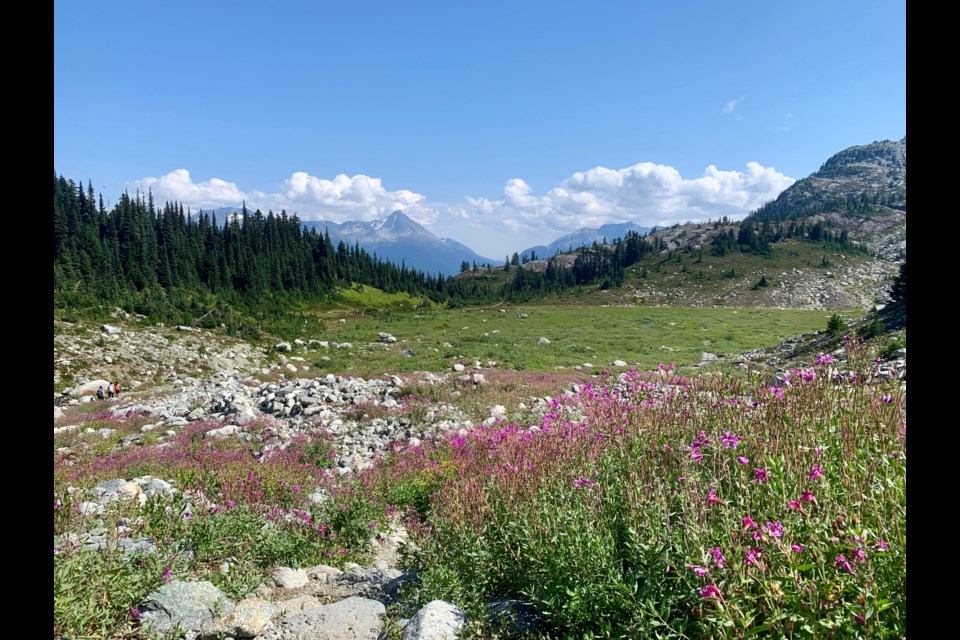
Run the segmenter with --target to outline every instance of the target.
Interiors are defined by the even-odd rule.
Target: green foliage
[[[879,318],[875,318],[873,321],[862,327],[858,333],[859,337],[866,339],[871,339],[883,335],[886,331],[886,326]]]
[[[847,328],[846,322],[843,319],[839,314],[833,313],[828,321],[827,328],[828,333],[833,336],[839,336],[843,335]]]

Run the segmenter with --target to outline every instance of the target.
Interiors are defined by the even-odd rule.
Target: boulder
[[[272,577],[273,583],[278,587],[286,589],[294,589],[306,586],[309,582],[309,578],[306,571],[299,569],[294,569],[287,567],[279,567]]]
[[[272,626],[272,618],[278,610],[277,605],[262,598],[252,597],[244,600],[237,604],[235,608],[218,622],[213,631],[208,637],[219,638],[221,634],[231,636],[235,638],[253,638],[259,635]]]
[[[280,620],[274,628],[258,637],[264,640],[378,640],[383,630],[386,611],[383,604],[375,600],[354,596],[335,603],[312,608],[303,613],[288,616]]]
[[[456,640],[458,633],[466,626],[466,616],[463,610],[448,602],[435,600],[426,605],[415,614],[403,628],[403,640]]]
[[[91,396],[95,395],[98,388],[103,386],[105,395],[106,393],[106,387],[110,384],[109,381],[101,379],[95,379],[76,386],[71,390],[70,395],[74,397]]]
[[[193,632],[209,629],[222,617],[234,609],[234,604],[223,592],[208,581],[191,582],[176,580],[165,584],[150,594],[139,608],[142,622],[163,634],[179,629]]]

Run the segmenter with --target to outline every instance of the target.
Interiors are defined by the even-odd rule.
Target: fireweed
[[[306,566],[362,560],[372,533],[384,522],[384,509],[368,499],[373,493],[359,483],[334,481],[328,470],[337,453],[323,433],[297,437],[284,449],[265,450],[276,438],[269,429],[262,429],[254,442],[246,443],[234,439],[214,440],[203,435],[218,424],[202,423],[188,426],[161,448],[145,446],[114,450],[101,458],[86,450],[69,458],[55,457],[54,534],[54,633],[73,636],[134,637],[140,620],[132,613],[150,591],[173,579],[209,580],[236,599],[250,592],[276,565]],[[131,479],[145,474],[172,481],[177,491],[174,496],[154,496],[141,506],[135,501],[106,502],[103,513],[82,515],[78,506],[88,498],[85,491],[98,481],[115,478]],[[120,538],[147,539],[154,549],[150,552],[124,553]],[[94,529],[105,532],[104,550],[85,550],[83,533]],[[319,487],[329,498],[317,505],[309,497]]]
[[[833,376],[834,358],[822,358],[815,366],[790,372],[783,384],[770,388],[768,379],[699,378],[649,382],[631,371],[610,387],[585,386],[574,397],[556,401],[533,431],[513,424],[480,427],[390,455],[370,474],[372,487],[386,501],[408,510],[420,523],[422,553],[414,559],[424,583],[419,599],[448,598],[480,616],[489,597],[513,596],[534,604],[554,636],[733,638],[752,636],[807,638],[887,637],[905,635],[905,425],[906,393],[901,383],[879,382],[859,343],[847,342],[847,366],[860,365],[853,375]]]

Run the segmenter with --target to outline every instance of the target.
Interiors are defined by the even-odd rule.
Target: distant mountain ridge
[[[356,242],[368,252],[386,260],[428,273],[442,273],[447,276],[459,273],[462,262],[493,265],[502,264],[502,259],[495,260],[481,256],[465,245],[451,239],[438,237],[400,211],[394,211],[389,217],[367,221],[349,221],[342,223],[320,220],[302,222],[306,229],[316,229],[319,234],[328,231],[334,245],[342,241],[351,246]]]
[[[632,222],[627,222],[605,224],[597,228],[583,227],[561,237],[546,245],[538,245],[524,250],[519,256],[529,258],[534,251],[539,259],[549,258],[559,252],[566,252],[584,246],[589,246],[596,242],[611,242],[617,238],[624,238],[630,230],[640,235],[645,235],[653,230],[651,228],[639,226]]]
[[[848,215],[865,215],[888,214],[894,211],[906,211],[906,137],[898,141],[878,141],[870,144],[850,147],[830,157],[817,172],[795,183],[780,194],[776,200],[766,204],[748,216],[750,221],[798,219],[820,214],[838,213]]]

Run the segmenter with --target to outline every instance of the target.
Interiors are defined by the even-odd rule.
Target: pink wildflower
[[[842,569],[846,571],[851,574],[856,575],[852,567],[847,560],[843,555],[837,555],[835,558],[835,565],[838,569]]]
[[[762,468],[756,468],[754,472],[754,479],[760,482],[765,482],[769,480],[769,478],[766,470]]]
[[[718,497],[715,491],[710,491],[708,497],[708,504],[723,504],[723,500]]]
[[[749,517],[743,517],[742,520],[744,528],[751,529],[756,529],[758,526],[755,521],[754,521]]]
[[[800,553],[803,551],[804,547],[801,545],[794,543],[790,545],[791,550],[795,552],[796,553]]]
[[[809,490],[805,490],[800,499],[801,502],[812,502],[815,500],[815,496]]]
[[[823,472],[821,466],[813,466],[810,471],[807,475],[807,477],[814,480],[819,479],[823,477]]]
[[[781,521],[772,522],[768,521],[764,527],[767,532],[771,537],[780,539],[783,535],[784,531]]]
[[[747,551],[746,556],[744,562],[745,565],[752,565],[759,569],[763,568],[759,563],[759,559],[762,554],[762,550],[758,547],[754,547],[753,549]]]
[[[709,552],[712,556],[718,568],[722,569],[724,568],[725,558],[722,554],[721,547],[716,547],[709,550]]]
[[[889,543],[888,543],[882,539],[878,539],[875,545],[878,551],[888,551],[889,547]]]
[[[172,576],[172,572],[171,568],[168,566],[163,569],[162,578],[165,582],[170,580]]]
[[[749,463],[749,459],[747,457],[743,456],[738,456],[737,460],[740,464],[745,465]]]
[[[724,443],[725,448],[730,449],[736,449],[741,438],[732,434],[729,430],[719,439]]]
[[[702,464],[702,462],[703,454],[695,450],[691,452],[691,457],[696,463],[701,464]]]
[[[718,588],[714,585],[708,585],[700,590],[700,596],[705,599],[721,599],[721,594]]]
[[[709,570],[703,567],[696,565],[690,564],[686,564],[685,567],[694,571],[697,577],[702,577],[707,574]]]

